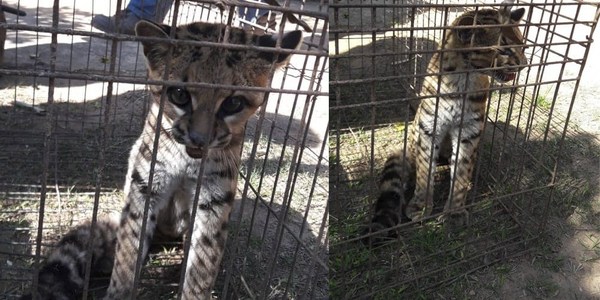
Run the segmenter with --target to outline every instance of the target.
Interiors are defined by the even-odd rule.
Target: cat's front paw
[[[414,198],[412,202],[407,205],[405,211],[406,215],[410,220],[414,221],[418,221],[430,215],[431,215],[433,205],[429,205],[426,201],[414,201]]]
[[[468,212],[465,208],[460,210],[445,213],[439,217],[438,216],[438,221],[439,221],[452,228],[462,227],[468,225],[469,223],[469,219],[470,217]]]
[[[398,237],[398,233],[397,229],[391,229],[391,226],[386,226],[380,223],[371,223],[368,228],[363,230],[361,236],[364,236],[361,240],[364,245],[369,247],[373,247],[377,246],[396,240]]]

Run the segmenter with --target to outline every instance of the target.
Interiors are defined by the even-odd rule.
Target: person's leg
[[[255,23],[259,17],[260,17],[269,13],[268,9],[249,7],[240,6],[239,8],[238,6],[238,12],[239,18],[245,20],[249,22]],[[259,0],[258,2],[263,2]],[[244,2],[244,0],[241,1]],[[251,1],[246,1],[249,2]]]
[[[169,10],[174,0],[131,0],[126,8],[133,13],[141,19],[151,20],[159,23],[163,21]]]
[[[245,7],[240,6],[239,8],[238,6],[238,12],[239,18],[246,21],[251,22],[257,18],[257,8]]]
[[[266,27],[270,29],[274,29],[276,24],[275,19],[275,13],[271,12],[270,17],[269,14],[270,10],[261,8],[248,7],[240,6],[238,9],[238,16],[241,21],[240,24],[243,28],[254,31],[259,34],[264,33],[264,29],[258,29],[251,25],[257,24],[262,27]],[[264,1],[258,0],[259,3]]]
[[[152,20],[154,19],[154,14],[157,0],[131,0],[128,4],[126,10],[130,11],[136,16],[141,19],[145,19]]]
[[[120,23],[118,27],[116,25],[116,15],[111,17],[103,15],[97,15],[92,18],[92,26],[102,31],[109,33],[114,33],[118,32],[131,35],[135,34],[135,25],[140,19],[145,19],[161,23],[167,14],[174,0],[131,0],[128,4],[125,10],[118,12],[120,19]]]

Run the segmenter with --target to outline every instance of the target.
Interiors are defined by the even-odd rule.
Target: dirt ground
[[[476,290],[468,293],[475,299],[484,296],[491,298],[498,296],[504,299],[600,299],[600,191],[594,188],[600,183],[600,154],[594,151],[585,155],[565,153],[563,162],[560,168],[590,185],[586,186],[573,185],[567,188],[583,190],[590,189],[595,191],[586,194],[581,198],[576,200],[570,212],[557,212],[550,208],[550,218],[548,222],[548,234],[532,252],[520,258],[504,263],[494,271],[489,271],[495,275],[482,273],[481,278],[490,278],[498,288],[495,294],[480,293]],[[567,116],[571,108],[569,130],[585,135],[588,143],[592,144],[594,149],[600,149],[600,102],[598,98],[600,91],[600,81],[597,74],[600,64],[600,57],[593,53],[600,53],[600,30],[596,30],[591,39],[595,41],[591,45],[572,108],[569,107],[571,95],[575,92],[573,84],[563,86],[557,97],[564,96],[563,100],[556,103],[555,111],[562,116]],[[573,75],[579,73],[580,67],[566,64],[564,73]],[[565,8],[565,15],[575,15],[574,8]],[[573,36],[586,40],[585,33],[581,32]],[[558,33],[566,34],[571,32],[565,28]],[[576,56],[582,53],[571,53]]]
[[[48,117],[49,80],[46,74],[51,61],[50,34],[33,30],[8,30],[3,69],[37,71],[41,76],[2,76],[0,83],[0,205],[0,299],[14,299],[30,286],[33,245],[37,231],[43,152],[49,148],[51,190],[47,190],[42,245],[42,252],[72,226],[90,218],[94,200],[100,200],[99,212],[108,214],[121,211],[122,187],[129,149],[139,134],[148,104],[148,94],[144,84],[115,83],[113,87],[108,125],[103,121],[109,85],[100,80],[55,79],[53,120]],[[307,294],[321,299],[327,294],[326,228],[328,181],[328,163],[325,139],[328,121],[328,99],[324,96],[312,96],[272,92],[264,112],[264,118],[253,117],[248,125],[238,197],[232,217],[232,227],[221,273],[214,292],[219,296],[228,281],[228,297],[295,298]],[[59,34],[56,61],[56,71],[82,75],[109,75],[112,42],[104,38]],[[313,55],[294,55],[284,77],[281,71],[274,76],[272,87],[288,90],[328,92],[327,60]],[[92,16],[98,14],[113,15],[113,1],[60,1],[59,28],[99,32],[90,25]],[[165,289],[163,294],[145,294],[144,299],[169,299],[179,273],[160,272],[161,268],[176,268],[178,254],[161,248],[151,256],[146,275],[167,279],[145,281],[146,286],[157,285]],[[115,60],[116,74],[121,78],[144,79],[146,74],[144,58],[137,42],[118,42]],[[4,0],[3,4],[19,7],[29,15],[19,18],[19,24],[31,26],[51,26],[53,1],[33,1]],[[189,22],[196,20],[219,22],[215,8],[209,14],[192,2],[182,1],[179,20]],[[315,29],[313,33],[304,33],[303,50],[316,46],[327,40],[323,20],[304,16],[304,20]],[[103,176],[99,194],[95,188],[100,152],[103,152]],[[326,9],[313,0],[304,4],[304,10],[325,14]],[[45,143],[44,136],[51,123],[54,133],[51,144]],[[103,142],[99,137],[104,127],[108,126],[108,136]],[[291,1],[291,7],[299,9],[303,2]],[[8,15],[9,23],[16,22],[16,16]],[[287,23],[286,31],[295,29],[294,25]],[[281,23],[281,13],[276,22]]]
[[[542,299],[546,298],[563,299],[600,299],[600,192],[587,195],[588,199],[579,199],[582,204],[577,206],[564,219],[553,215],[548,223],[550,235],[545,241],[547,248],[543,247],[519,259],[506,263],[507,273],[499,290],[499,295],[506,295],[505,299]],[[600,64],[600,57],[593,53],[600,53],[600,30],[596,30],[591,38],[595,41],[591,45],[572,110],[569,126],[574,130],[585,133],[591,143],[600,148],[600,102],[597,97],[600,93],[600,81],[597,74]],[[591,153],[591,155],[576,157],[564,166],[576,177],[591,180],[590,185],[595,186],[600,184],[600,154]],[[557,102],[556,110],[563,116],[568,115],[569,101]],[[573,87],[569,86],[561,92],[567,95],[573,93]],[[572,71],[568,70],[564,72],[578,72],[578,68]],[[547,260],[541,264],[539,260]],[[574,189],[581,188],[573,185]],[[475,298],[480,295],[475,293]]]
[[[524,253],[509,259],[505,259],[446,283],[425,294],[424,298],[441,299],[600,299],[600,191],[596,188],[600,182],[600,102],[598,98],[600,87],[597,71],[600,66],[600,58],[593,53],[600,53],[600,31],[596,30],[592,37],[588,37],[589,30],[574,26],[557,26],[554,33],[572,37],[576,40],[594,40],[591,46],[572,107],[571,99],[575,91],[575,84],[571,82],[559,84],[544,85],[543,94],[550,103],[545,107],[552,110],[560,133],[568,117],[567,138],[562,150],[564,154],[558,154],[557,186],[543,219],[547,218],[546,231],[537,233],[538,241],[524,248]],[[354,33],[348,34],[341,33],[339,43],[330,42],[330,48],[341,54],[356,55],[348,59],[332,59],[343,73],[332,76],[335,80],[359,79],[362,71],[365,79],[377,75],[382,78],[398,74],[386,73],[392,64],[401,64],[402,58],[386,62],[384,57],[367,58],[367,54],[384,53],[395,45],[404,43],[402,33],[390,39],[391,33],[386,37],[381,33]],[[421,23],[420,7],[413,11],[412,19],[390,7],[373,9],[354,7],[349,9],[341,8],[335,16],[338,27],[360,30],[362,26],[381,29],[408,26],[412,20],[416,26],[427,26],[427,21]],[[357,163],[357,174],[372,172],[369,168],[369,150],[374,144],[378,151],[387,152],[398,142],[381,141],[387,137],[379,126],[371,134],[368,125],[374,121],[365,118],[352,123],[355,127],[337,135],[347,153],[367,153],[361,165]],[[580,65],[567,63],[550,65],[538,82],[554,78],[562,69],[563,78],[578,78]],[[331,230],[337,232],[347,227],[355,228],[354,220],[364,224],[367,217],[361,214],[366,209],[345,203],[339,209],[355,209],[357,216],[353,215],[341,221],[342,225],[330,225]],[[355,174],[346,169],[331,171],[336,176],[346,176],[350,188],[366,189],[371,194],[376,193],[375,183],[352,179]],[[361,91],[349,88],[350,92],[341,91],[341,106],[355,98],[357,107],[372,95],[365,91],[363,98],[351,96]],[[386,99],[406,98],[397,91],[388,91],[389,87],[375,88],[377,96]],[[428,38],[429,31],[421,30],[415,33],[416,45],[428,43],[417,39]],[[386,124],[391,106],[376,117],[377,124]],[[568,57],[583,57],[584,47],[572,47]],[[575,6],[561,7],[561,14],[572,16],[576,15]],[[386,128],[395,133],[404,131],[401,125],[391,124]],[[332,115],[332,120],[342,120],[340,124],[344,124],[345,114]],[[393,4],[391,0],[371,1],[374,5]],[[384,156],[376,152],[374,161],[381,165]],[[420,1],[407,1],[406,5],[428,5]],[[395,253],[386,259],[391,266],[397,258]],[[380,253],[370,261],[379,263],[384,259]],[[587,16],[593,16],[594,12],[592,6],[586,8]],[[528,38],[538,41],[535,32],[528,32]],[[359,194],[348,198],[371,197],[376,196]],[[444,1],[435,4],[459,4],[454,1]],[[546,62],[558,60],[552,55],[548,55]],[[354,259],[360,260],[365,253],[359,252]],[[348,145],[356,145],[356,150],[347,151]],[[437,16],[435,26],[444,25]],[[450,11],[460,13],[461,9],[451,8]],[[536,21],[539,15],[533,14],[531,19]],[[544,153],[538,153],[538,158],[543,159]],[[370,271],[370,265],[365,265],[365,271]],[[371,39],[377,39],[376,43],[370,44]],[[341,1],[341,5],[354,3]],[[531,57],[538,57],[540,53],[534,53]],[[558,52],[565,49],[555,46]],[[353,160],[345,160],[351,165]]]

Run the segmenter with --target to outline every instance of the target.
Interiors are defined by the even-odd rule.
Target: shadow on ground
[[[393,149],[403,148],[396,135],[375,139],[374,173],[364,172],[361,177],[354,169],[365,170],[370,164],[368,156],[357,160],[346,160],[342,152],[336,163],[332,165],[330,266],[333,271],[330,280],[330,293],[333,298],[373,297],[378,298],[429,298],[438,295],[451,298],[474,298],[491,299],[522,296],[537,298],[548,298],[557,294],[586,299],[595,297],[579,279],[587,277],[584,272],[563,276],[570,263],[564,257],[564,250],[576,238],[567,238],[579,230],[572,220],[574,214],[585,220],[597,220],[593,224],[599,225],[597,210],[592,209],[594,198],[600,195],[597,185],[600,177],[597,167],[600,162],[600,144],[593,135],[570,130],[562,142],[559,133],[551,132],[546,140],[534,133],[526,137],[520,129],[502,122],[488,122],[479,152],[478,166],[470,201],[471,221],[469,227],[448,229],[433,219],[421,224],[408,223],[400,226],[400,238],[386,245],[369,250],[356,240],[372,214],[371,204],[377,197],[378,174],[386,157]],[[524,255],[537,262],[525,272],[515,272],[523,266],[509,264],[515,258]],[[439,184],[435,212],[442,210],[449,185]],[[559,165],[555,185],[551,186],[554,165],[557,160]],[[447,169],[441,168],[441,178],[449,179]],[[341,149],[352,148],[346,144],[341,144]],[[370,136],[362,139],[369,142]],[[594,259],[600,259],[597,252]]]
[[[32,246],[31,241],[35,240],[43,178],[46,173],[48,186],[44,218],[43,247],[45,253],[49,245],[73,225],[91,217],[96,188],[98,187],[101,211],[112,210],[120,211],[121,193],[130,148],[140,133],[149,99],[146,91],[138,90],[113,96],[113,107],[108,112],[108,123],[104,122],[105,98],[100,98],[80,103],[55,102],[52,108],[42,105],[36,106],[47,111],[43,115],[30,108],[7,105],[0,107],[0,153],[0,212],[0,254],[2,258],[0,285],[0,294],[9,298],[27,290],[31,281]],[[245,203],[260,201],[259,205],[247,204],[240,219],[231,224],[241,234],[230,237],[228,253],[234,250],[240,257],[225,257],[223,274],[233,274],[229,280],[228,293],[242,297],[254,296],[271,298],[292,297],[310,293],[323,298],[326,294],[326,276],[314,277],[326,271],[323,264],[315,266],[314,258],[325,261],[326,249],[314,228],[308,225],[304,211],[295,206],[284,206],[280,203],[257,200],[249,193]],[[296,143],[293,138],[301,127],[300,121],[286,116],[266,112],[260,134],[272,144],[273,153],[254,158],[264,177],[270,178],[283,171],[272,165],[279,163],[275,155],[280,155],[283,142]],[[156,295],[150,287],[156,287],[166,299],[177,288],[169,285],[173,269],[178,275],[177,249],[167,253],[159,246],[159,252],[151,257],[146,273],[148,279],[142,282],[148,288],[143,292]],[[317,162],[313,165],[302,160],[297,166],[299,175],[314,176]],[[305,147],[320,147],[319,136],[308,129]],[[247,147],[251,146],[253,139],[249,134],[246,138]],[[225,286],[223,275],[216,287]],[[249,126],[254,128],[258,118],[254,117]],[[46,151],[48,162],[45,173],[44,152]],[[240,281],[242,277],[250,288],[244,288]],[[52,126],[52,134],[46,135],[48,126]],[[102,177],[98,178],[98,171],[102,169]],[[278,268],[269,268],[274,262]],[[249,222],[254,213],[255,221]],[[286,131],[291,121],[290,130]]]
[[[436,48],[436,43],[428,39],[396,37],[378,40],[368,45],[355,47],[345,53],[348,57],[331,58],[331,63],[334,74],[331,78],[335,81],[330,85],[334,93],[330,100],[330,118],[336,129],[369,129],[411,119],[414,114],[410,107],[416,108],[419,102],[414,100],[424,79],[413,74],[425,74],[427,64],[432,54],[406,54],[407,51],[430,51]]]

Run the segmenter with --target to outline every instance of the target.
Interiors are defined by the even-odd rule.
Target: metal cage
[[[570,158],[563,153],[572,149],[594,147],[569,123],[573,106],[600,12],[598,4],[581,1],[519,1],[515,5],[527,10],[521,26],[528,47],[525,51],[528,64],[519,74],[513,85],[493,84],[489,93],[486,120],[468,203],[471,218],[469,226],[449,230],[434,219],[441,214],[444,201],[437,197],[433,215],[422,222],[410,222],[398,225],[399,239],[371,249],[362,244],[363,230],[372,214],[372,205],[378,194],[377,181],[385,160],[392,152],[403,151],[407,139],[406,129],[413,118],[421,83],[427,72],[427,64],[452,21],[463,12],[498,5],[500,1],[412,1],[376,0],[359,2],[343,0],[330,5],[330,57],[332,68],[330,107],[331,128],[330,139],[331,174],[330,245],[330,294],[333,299],[408,299],[440,297],[453,288],[461,290],[459,298],[470,298],[468,275],[527,252],[548,230],[547,224],[555,215],[550,206],[565,207],[567,194],[578,193],[576,182],[566,174],[564,166]],[[447,194],[449,173],[446,165],[436,171],[436,189]]]
[[[79,223],[121,210],[128,153],[143,126],[150,97],[145,84],[163,84],[147,81],[144,59],[136,36],[99,32],[90,25],[91,18],[98,14],[113,15],[117,7],[125,7],[126,1],[5,0],[1,3],[26,12],[26,16],[8,14],[0,29],[5,30],[4,61],[0,69],[0,234],[0,299],[16,299],[30,289],[44,257],[62,235]],[[327,2],[286,0],[282,5],[275,1],[175,1],[163,23],[176,25],[199,21],[218,23],[277,33],[295,29],[304,30],[301,48],[296,50],[288,67],[273,76],[271,88],[266,89],[268,100],[247,125],[236,204],[231,219],[231,227],[214,294],[223,299],[254,298],[324,298],[327,292],[327,241],[328,147],[327,143],[328,111]],[[179,286],[180,261],[185,254],[181,243],[158,245],[156,252],[151,250],[139,281],[139,299],[170,299],[175,297]],[[258,9],[265,10],[275,17],[276,26],[257,25],[258,15],[249,15]],[[107,287],[106,283],[83,292],[86,298],[94,297]]]

